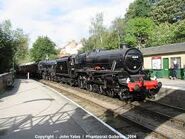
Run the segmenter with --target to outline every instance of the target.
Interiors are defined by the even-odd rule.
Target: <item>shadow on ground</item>
[[[13,86],[14,87],[8,88],[7,89],[7,90],[1,94],[0,95],[0,103],[2,100],[1,99],[5,97],[7,97],[13,95],[17,93],[20,85],[22,81],[18,79],[19,80],[15,80]]]
[[[35,138],[37,136],[44,136],[44,135],[57,137],[57,138],[62,135],[86,135],[85,131],[78,126],[72,117],[73,117],[81,111],[79,107],[74,110],[70,111],[65,111],[62,109],[66,106],[64,104],[58,111],[52,114],[43,115],[39,116],[34,116],[30,114],[28,115],[22,115],[13,117],[1,118],[0,121],[0,127],[1,127],[5,128],[0,130],[0,138],[3,139],[21,139],[19,138],[31,139]],[[83,118],[85,115],[81,117]],[[78,119],[81,120],[83,119]]]

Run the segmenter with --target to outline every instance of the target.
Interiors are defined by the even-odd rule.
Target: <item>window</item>
[[[170,64],[171,62],[171,67],[169,68],[173,68],[175,63],[176,64],[177,64],[179,69],[180,67],[181,69],[181,57],[171,57],[171,61]]]

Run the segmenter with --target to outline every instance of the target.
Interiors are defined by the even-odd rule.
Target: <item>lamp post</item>
[[[12,58],[12,70],[9,71],[12,73],[12,77],[14,81],[15,73],[15,61],[16,55],[14,54]]]
[[[121,41],[120,34],[119,30],[117,30],[118,32],[118,46],[120,49]]]
[[[140,51],[141,48],[145,48],[145,38],[141,35],[138,33],[137,39],[138,41],[138,48]]]
[[[49,59],[49,57],[47,53],[46,55],[46,58],[45,58],[47,62]]]
[[[142,37],[140,35],[139,33],[137,38],[138,40],[138,49],[140,50],[141,49],[141,45]]]

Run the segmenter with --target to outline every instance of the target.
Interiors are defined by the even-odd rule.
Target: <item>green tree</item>
[[[153,16],[154,21],[158,23],[162,23],[166,22],[173,23],[177,22],[177,21],[185,19],[185,7],[184,9],[185,5],[185,1],[183,0],[161,0],[154,6],[153,7],[151,13],[152,18]]]
[[[114,31],[106,31],[108,32],[104,33],[103,39],[104,37],[104,42],[103,46],[104,44],[104,49],[114,49],[119,48],[120,44],[120,40],[118,39],[120,39],[118,35],[118,31],[117,33],[114,29]]]
[[[82,49],[82,51],[90,51],[97,48],[100,49],[114,49],[119,47],[120,37],[122,33],[122,19],[118,20],[120,19],[115,20],[114,24],[113,25],[110,29],[106,29],[103,24],[103,14],[101,13],[99,14],[97,14],[95,18],[93,18],[91,22],[90,31],[89,31],[91,36],[87,39],[83,39],[82,42],[82,43],[84,46]]]
[[[13,41],[11,37],[9,36],[4,32],[3,32],[1,28],[0,29],[0,73],[6,72],[12,67],[14,54],[15,50],[15,46]]]
[[[153,46],[157,46],[167,44],[173,43],[184,42],[185,40],[185,20],[182,20],[182,21],[172,24],[165,22],[167,23],[162,23],[155,27],[151,35],[150,42],[151,40],[151,45]]]
[[[156,25],[150,37],[150,42],[152,46],[157,46],[166,44],[173,43],[174,41],[174,37],[175,33],[174,35],[175,26],[169,23],[161,23],[163,24],[159,24],[157,27]]]
[[[151,44],[148,43],[151,41],[149,41],[151,33],[152,33],[153,29],[155,26],[154,22],[149,18],[139,17],[137,18],[136,18],[128,20],[125,31],[124,41],[128,44],[136,47],[136,46],[140,48],[141,47],[147,47]]]
[[[31,50],[31,56],[33,60],[37,62],[37,61],[44,60],[48,58],[50,59],[57,55],[57,53],[55,47],[56,46],[54,42],[52,41],[51,40],[51,39],[46,36],[44,38],[43,36],[41,37],[42,36],[38,37],[36,41],[33,44],[33,46]]]
[[[118,46],[123,43],[124,43],[124,39],[126,24],[126,20],[121,18],[117,18],[113,21],[111,29],[114,35],[115,33],[116,33],[118,38]],[[115,37],[116,40],[116,35],[113,36]]]
[[[102,48],[103,46],[103,40],[104,42],[103,37],[104,32],[105,34],[105,27],[103,25],[103,15],[104,14],[101,13],[97,14],[95,18],[92,18],[91,23],[90,29],[89,32],[91,36],[92,34],[94,41],[94,48]]]
[[[7,49],[11,46],[12,48],[12,56],[9,55],[9,57],[4,59],[9,59],[9,58],[11,59],[9,64],[7,62],[8,67],[10,68],[11,65],[14,65],[20,63],[20,61],[22,61],[27,57],[28,51],[28,36],[24,34],[23,30],[21,29],[17,29],[13,30],[12,28],[12,24],[11,24],[10,20],[5,20],[5,22],[4,20],[0,26],[1,30],[7,37],[2,40],[6,41],[9,40],[9,44],[11,41],[11,45],[6,47]],[[5,52],[6,50],[4,49]],[[6,55],[4,56],[7,57]],[[4,52],[3,53],[5,54]]]
[[[87,39],[83,38],[81,41],[83,46],[80,51],[81,52],[88,52],[94,49],[95,47],[94,48],[95,42],[95,37],[93,36],[91,36]]]
[[[29,38],[28,40],[28,35],[24,34],[23,30],[18,28],[18,30],[17,28],[14,32],[14,38],[16,45],[16,50],[15,57],[16,63],[21,63],[26,61],[28,57],[29,53],[28,52],[28,47],[29,43],[28,45]]]
[[[177,42],[184,42],[185,40],[185,19],[175,24],[176,27],[174,31],[174,40]]]
[[[14,66],[14,58],[16,51],[16,45],[15,40],[13,34],[11,22],[8,20],[5,21],[0,24],[0,73],[7,72],[11,69],[13,64]]]
[[[125,15],[125,16],[127,20],[130,19],[138,17],[149,17],[151,10],[151,2],[148,0],[135,0],[134,2],[129,5],[129,8],[126,14]]]

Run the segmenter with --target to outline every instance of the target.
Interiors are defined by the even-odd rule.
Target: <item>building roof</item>
[[[155,47],[150,47],[141,49],[141,53],[142,52],[144,56],[157,55],[166,54],[181,53],[185,53],[185,43],[177,43],[175,44],[171,44]]]

